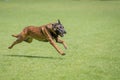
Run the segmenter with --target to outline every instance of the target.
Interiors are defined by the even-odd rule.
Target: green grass
[[[0,0],[0,80],[119,80],[120,78],[120,1],[96,1],[62,0]],[[62,56],[48,43],[39,42],[34,40],[30,45],[24,42],[15,46],[13,49],[10,50],[6,48],[16,39],[12,37],[11,38],[11,34],[16,34],[20,32],[23,28],[29,25],[35,25],[37,26],[49,23],[50,22],[54,22],[58,19],[60,19],[66,29],[67,33],[63,39],[68,45],[68,49],[64,50],[63,46],[59,44],[57,45],[62,49],[63,49],[67,56]]]

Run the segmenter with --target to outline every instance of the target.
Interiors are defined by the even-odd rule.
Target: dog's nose
[[[64,31],[64,35],[65,34],[68,32]]]

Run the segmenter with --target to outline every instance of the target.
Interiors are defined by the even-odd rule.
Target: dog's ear
[[[56,27],[55,24],[52,24],[52,28],[55,32],[56,31]]]
[[[58,18],[58,24],[61,24],[60,20]]]
[[[54,23],[53,25],[52,23],[52,27],[54,30],[56,25]]]

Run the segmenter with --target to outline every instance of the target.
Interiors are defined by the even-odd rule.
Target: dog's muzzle
[[[64,29],[63,35],[67,33]]]
[[[64,36],[64,34],[68,33],[66,31],[62,29],[58,29],[57,31],[56,29],[56,33],[62,37]]]

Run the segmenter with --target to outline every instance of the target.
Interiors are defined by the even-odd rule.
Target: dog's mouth
[[[64,34],[60,34],[61,37],[64,37]]]
[[[66,31],[64,31],[56,30],[56,33],[62,37],[64,36],[65,33],[66,35]]]

